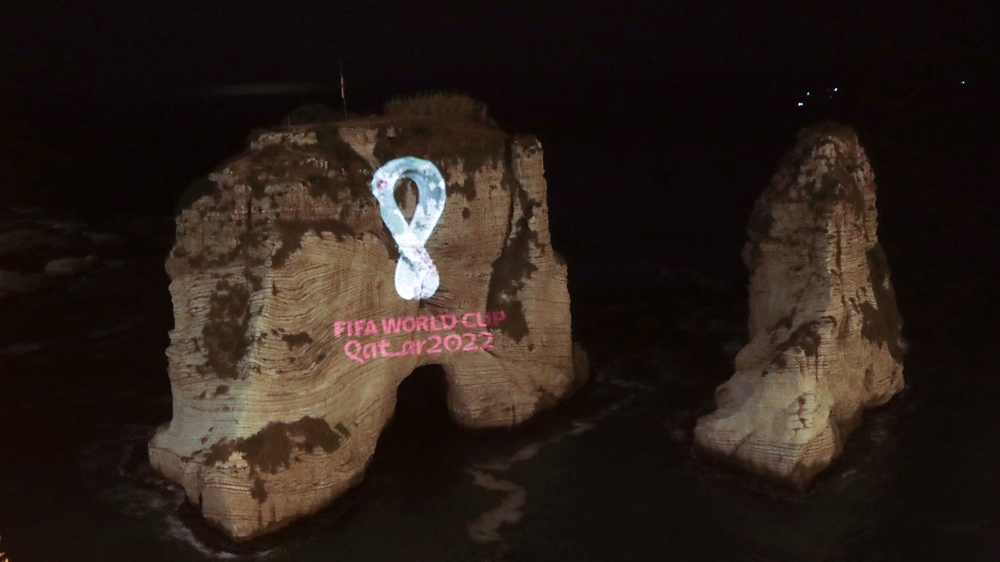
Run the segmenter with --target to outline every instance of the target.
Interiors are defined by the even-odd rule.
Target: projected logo
[[[459,314],[450,314],[359,319],[351,321],[335,321],[334,326],[334,337],[338,339],[346,335],[350,338],[344,345],[345,356],[361,365],[372,359],[405,356],[431,355],[494,350],[492,329],[498,327],[506,316],[502,310]]]
[[[445,181],[440,171],[432,162],[413,157],[404,157],[391,160],[382,166],[374,173],[371,184],[372,192],[379,201],[382,218],[395,240],[401,255],[395,271],[395,287],[398,294],[405,300],[426,299],[435,293],[441,281],[435,265],[424,246],[441,216],[446,200]],[[404,177],[413,180],[418,189],[418,201],[411,221],[407,222],[396,202],[394,195],[396,184]]]

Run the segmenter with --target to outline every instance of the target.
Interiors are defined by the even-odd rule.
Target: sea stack
[[[173,419],[158,429],[149,446],[150,463],[161,474],[182,486],[206,519],[237,540],[250,538],[317,511],[363,477],[380,433],[394,412],[397,387],[418,365],[442,364],[447,380],[447,402],[455,422],[470,428],[514,427],[565,398],[586,376],[586,356],[572,342],[566,265],[550,244],[542,148],[533,137],[513,137],[479,120],[443,117],[379,117],[284,127],[252,133],[247,150],[192,186],[177,215],[176,242],[166,263],[176,318],[167,352],[173,397]]]
[[[698,420],[694,443],[707,453],[735,463],[757,474],[802,489],[843,450],[845,438],[860,422],[864,409],[885,403],[903,387],[901,324],[885,255],[877,237],[876,187],[869,162],[852,129],[828,123],[803,130],[754,208],[748,227],[749,240],[743,251],[743,260],[750,271],[749,342],[736,356],[735,375],[715,391],[716,411]]]

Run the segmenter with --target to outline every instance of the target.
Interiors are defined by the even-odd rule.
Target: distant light
[[[839,91],[838,90],[838,88],[836,87],[832,90],[835,92]]]
[[[964,80],[960,82],[962,83],[960,84],[965,85],[966,82]]]
[[[798,102],[797,106],[802,107],[804,105],[803,102]]]
[[[806,92],[808,93],[805,95],[809,96],[810,94],[810,92]]]

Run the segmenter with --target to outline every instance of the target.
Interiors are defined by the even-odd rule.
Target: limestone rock
[[[751,273],[749,333],[751,341],[736,356],[736,374],[716,390],[716,411],[700,419],[695,430],[696,445],[711,454],[736,463],[757,474],[803,488],[843,450],[845,437],[859,424],[864,409],[883,404],[903,387],[901,325],[885,256],[876,236],[877,221],[874,175],[852,129],[828,123],[800,132],[796,146],[787,156],[754,208],[748,229],[749,239],[742,256]]]
[[[166,263],[176,316],[167,354],[173,395],[173,421],[159,428],[148,449],[153,468],[182,486],[207,519],[238,540],[267,532],[321,508],[362,478],[381,431],[393,414],[398,383],[421,364],[442,364],[448,380],[447,402],[455,421],[469,428],[511,427],[552,406],[584,381],[587,357],[571,341],[566,266],[550,245],[541,145],[532,137],[512,138],[496,128],[461,119],[387,117],[309,125],[294,125],[253,134],[249,149],[191,187],[177,219],[176,243]],[[426,300],[404,300],[396,291],[394,276],[400,254],[370,187],[374,172],[389,161],[410,156],[433,162],[447,183],[443,213],[424,245],[439,274],[440,287]],[[397,184],[395,200],[405,216],[413,210],[412,185],[405,179]]]

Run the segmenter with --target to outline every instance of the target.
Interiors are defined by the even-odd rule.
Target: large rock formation
[[[727,459],[763,476],[804,487],[843,450],[845,437],[859,424],[864,409],[885,403],[903,387],[901,326],[885,256],[876,236],[875,182],[867,158],[851,128],[828,124],[801,131],[798,141],[755,206],[748,229],[749,239],[742,256],[751,273],[749,333],[751,340],[736,356],[736,374],[716,390],[717,411],[700,419],[695,430],[695,443],[708,453]]]
[[[166,263],[176,318],[167,355],[173,395],[173,421],[159,428],[148,449],[154,469],[181,485],[206,519],[239,540],[275,529],[292,519],[315,512],[361,479],[383,427],[393,414],[398,383],[421,364],[442,364],[448,380],[447,401],[455,421],[469,428],[513,427],[567,396],[586,376],[585,355],[571,343],[566,267],[550,245],[541,146],[533,137],[511,138],[499,130],[470,120],[396,117],[285,127],[252,134],[249,149],[191,187],[177,219],[177,241]],[[441,283],[428,298],[407,301],[398,290],[397,263],[401,257],[396,237],[388,230],[371,184],[375,172],[400,157],[427,159],[442,172],[446,197],[442,213],[423,246],[408,238],[408,256],[425,249]],[[391,186],[402,214],[416,213],[412,226],[423,216],[408,179]]]

